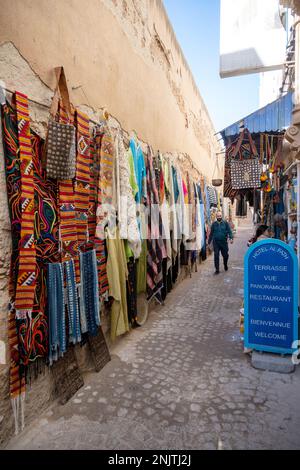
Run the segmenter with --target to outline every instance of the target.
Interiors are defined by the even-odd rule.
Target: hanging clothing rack
[[[50,109],[51,105],[46,104],[30,98],[28,98],[28,101],[37,105],[45,108],[46,109]],[[190,156],[186,154],[186,157],[191,165],[193,165],[195,170],[198,172],[200,177],[203,177],[202,173],[196,168],[195,167]],[[1,86],[0,87],[0,99],[1,97],[1,91],[4,90],[12,95],[15,93],[15,92],[8,88]],[[126,144],[129,145],[130,141],[130,140],[124,133],[124,131],[122,131],[123,137]],[[101,125],[101,121],[96,121],[90,118],[89,117],[90,122],[97,126],[99,126],[100,123]],[[5,97],[5,93],[2,93],[4,97]],[[205,179],[205,183],[207,184],[207,182]]]

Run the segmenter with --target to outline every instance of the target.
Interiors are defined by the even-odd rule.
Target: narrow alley
[[[158,306],[151,312],[147,324],[122,340],[112,352],[112,360],[99,374],[93,373],[85,377],[85,386],[64,406],[55,404],[21,434],[10,442],[7,449],[188,449],[297,449],[300,443],[300,420],[299,397],[300,375],[299,368],[294,374],[284,375],[252,369],[249,356],[243,353],[243,346],[239,334],[239,312],[243,296],[243,258],[252,229],[249,225],[244,225],[239,230],[231,248],[229,272],[214,276],[212,256],[202,265],[192,279],[186,279],[169,295],[165,307]]]

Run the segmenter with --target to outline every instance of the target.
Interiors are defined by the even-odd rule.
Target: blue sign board
[[[245,348],[283,354],[291,354],[297,349],[298,331],[298,265],[297,258],[293,250],[286,244],[278,240],[266,239],[251,246],[245,256],[245,268],[244,290],[245,300],[244,304],[245,318]]]

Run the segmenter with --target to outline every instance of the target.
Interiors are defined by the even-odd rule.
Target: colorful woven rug
[[[31,144],[30,122],[29,117],[28,101],[26,96],[18,92],[15,94],[18,129],[19,153],[21,177],[21,231],[19,261],[18,275],[15,304],[16,312],[16,319],[22,319],[31,318],[33,307],[36,282],[36,247],[34,235],[34,220],[35,214],[34,195],[33,166]]]
[[[78,243],[81,244],[87,240],[88,220],[88,214],[89,206],[91,170],[90,165],[91,161],[90,148],[90,142],[89,119],[87,115],[77,110],[75,117],[76,118],[77,138],[77,152],[76,175],[74,187],[75,193],[75,203],[76,213],[77,231]]]
[[[18,249],[20,237],[20,230],[21,212],[20,208],[21,192],[21,178],[18,157],[17,159],[18,145],[18,141],[17,120],[15,112],[8,102],[2,108],[3,144],[5,158],[6,180],[10,215],[12,236],[12,249],[9,280],[9,286],[10,306],[8,316],[8,339],[10,354],[10,395],[12,402],[15,420],[15,432],[18,433],[18,415],[17,411],[21,404],[25,393],[25,377],[20,367],[19,344],[17,330],[14,304],[16,291],[18,266]]]
[[[104,228],[108,219],[108,214],[105,213],[105,204],[112,204],[112,190],[113,168],[113,160],[114,152],[113,143],[108,127],[104,126],[95,128],[95,138],[96,160],[99,167],[99,171],[96,190],[97,194],[96,209],[96,234],[95,239],[97,259],[99,286],[99,293],[102,298],[105,298],[108,294],[109,285],[108,287],[107,271],[106,267],[107,263],[107,253],[105,239]]]
[[[72,180],[64,180],[59,182],[58,186],[59,188],[58,202],[59,212],[59,220],[60,230],[59,234],[61,255],[61,261],[68,261],[71,257],[75,261],[76,282],[80,284],[80,272],[78,250],[77,222],[76,217],[76,209],[74,188]],[[74,117],[68,115],[60,103],[59,112],[59,121],[65,124],[73,124],[74,120]]]

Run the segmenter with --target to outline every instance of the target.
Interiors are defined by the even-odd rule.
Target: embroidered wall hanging
[[[258,159],[250,159],[252,160],[238,161],[231,161],[231,173],[232,189],[247,189],[260,188],[261,184],[260,176],[261,174],[261,167]]]

